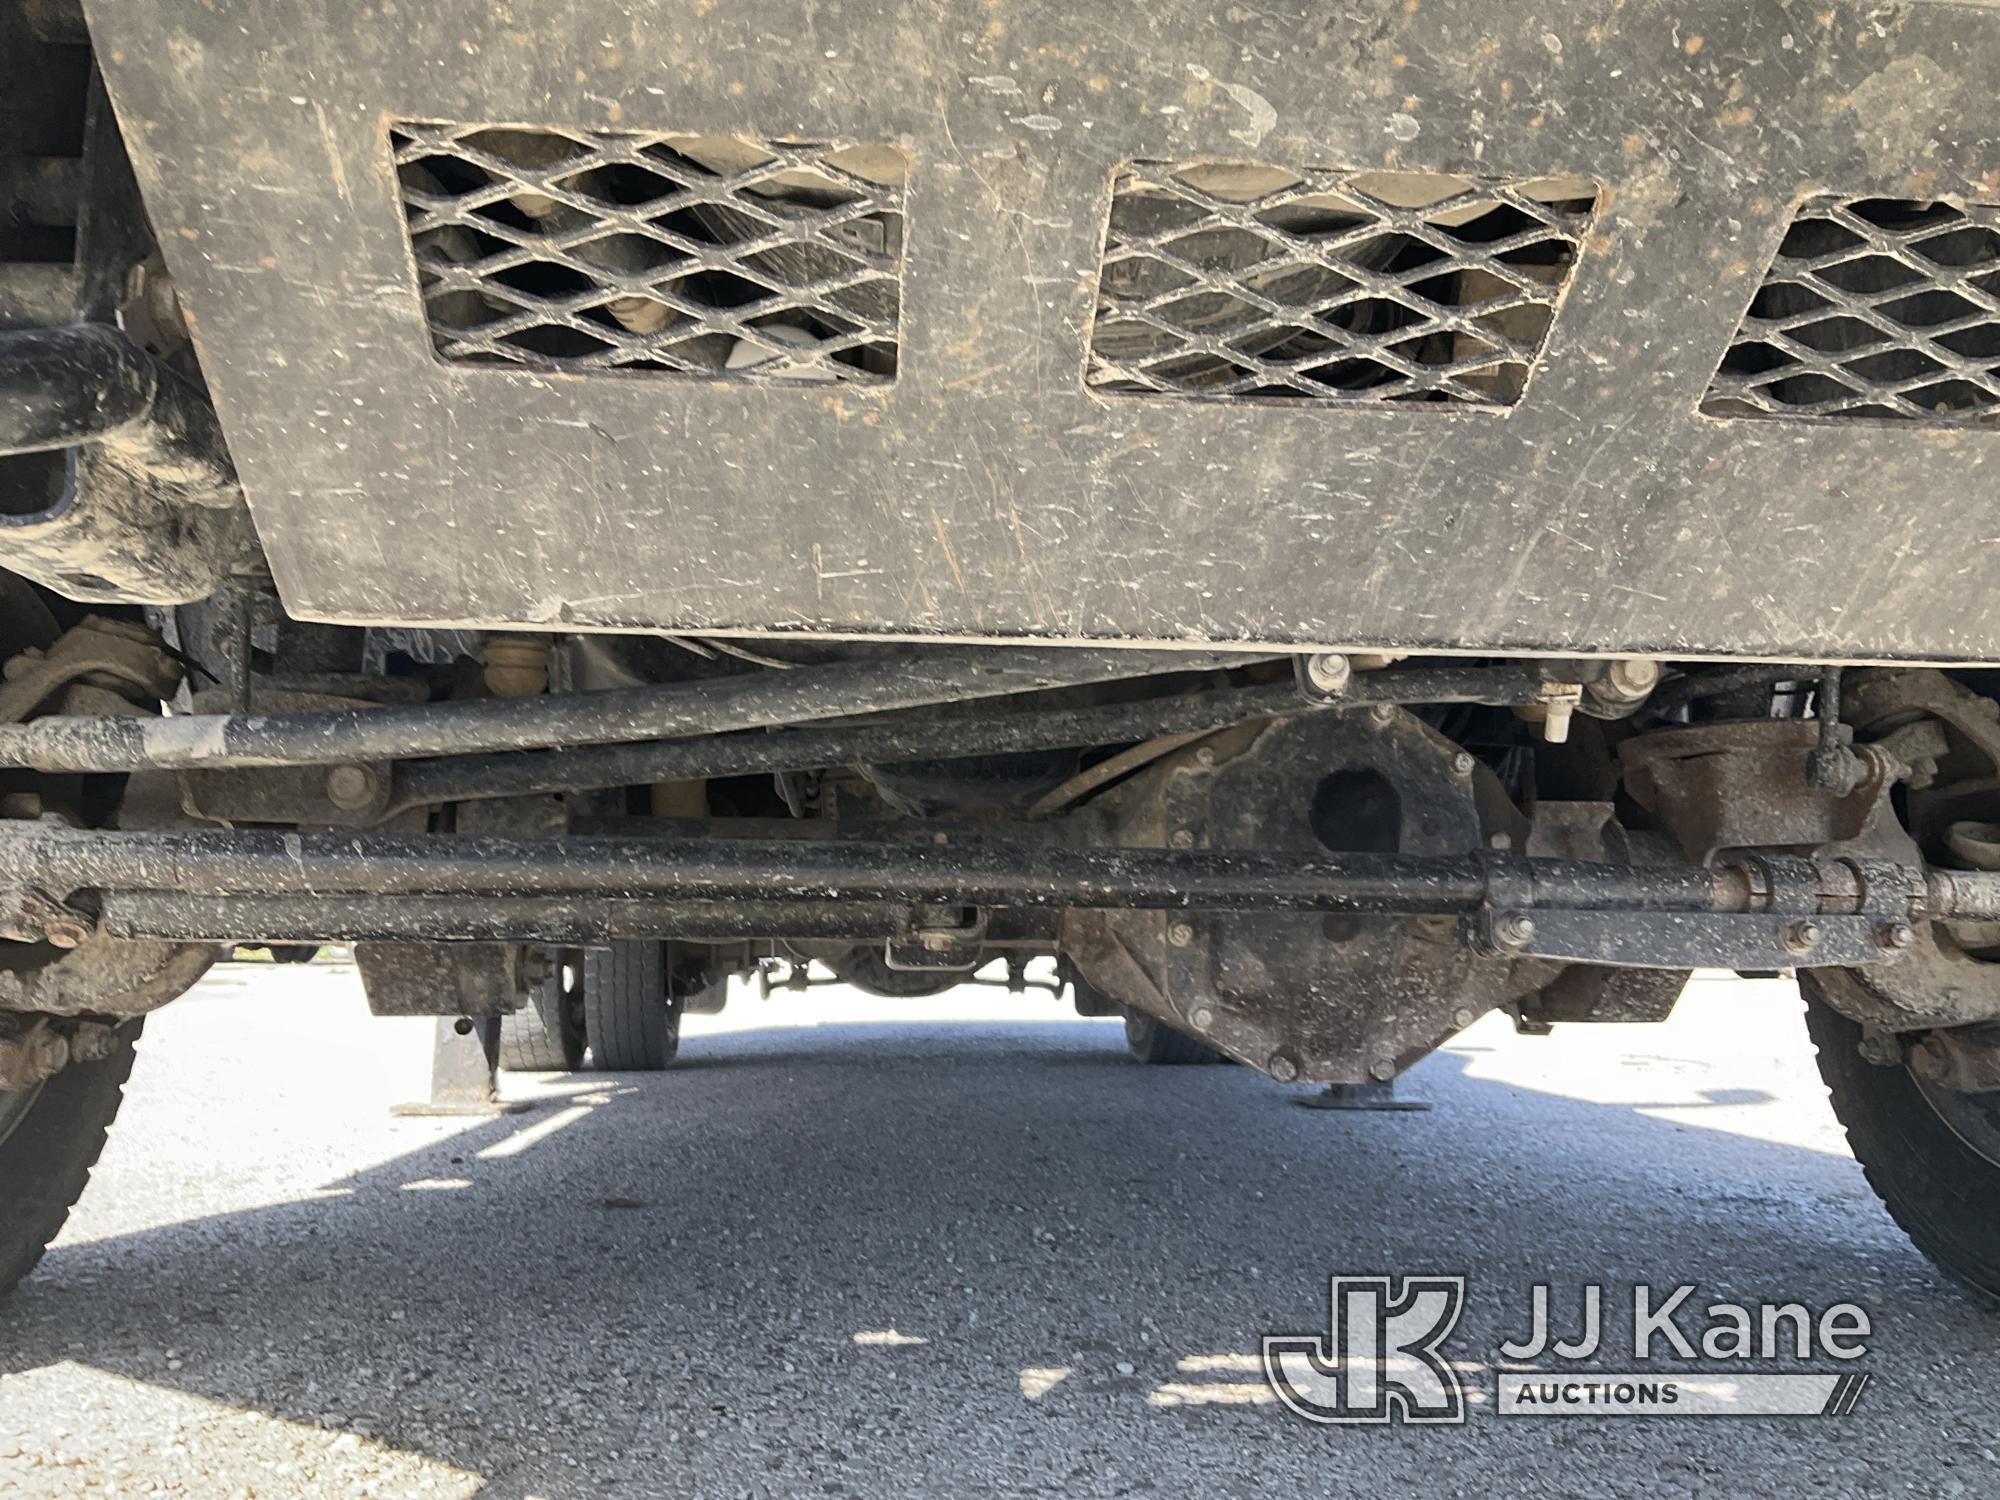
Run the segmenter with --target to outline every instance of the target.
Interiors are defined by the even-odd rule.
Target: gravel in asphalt
[[[2000,1495],[2000,1326],[1911,1250],[1864,1186],[1814,1075],[1791,985],[1703,980],[1666,1027],[1569,1027],[1533,1040],[1488,1017],[1407,1079],[1428,1113],[1336,1114],[1293,1107],[1300,1094],[1236,1067],[1146,1068],[1127,1059],[1119,1028],[1034,996],[889,1002],[815,991],[690,1020],[680,1066],[668,1074],[510,1078],[537,1111],[478,1122],[392,1118],[423,1087],[429,1024],[369,1019],[350,969],[232,966],[149,1025],[125,1109],[90,1192],[43,1266],[0,1311],[0,1494],[695,1496],[1795,1495]],[[1843,1419],[1501,1418],[1488,1401],[1499,1342],[1525,1332],[1529,1287],[1541,1280],[1572,1308],[1584,1283],[1699,1284],[1698,1300],[1858,1301],[1873,1317],[1865,1400]],[[1263,1335],[1324,1331],[1330,1274],[1464,1274],[1469,1306],[1451,1344],[1475,1401],[1462,1427],[1313,1427],[1278,1406],[1257,1372]]]

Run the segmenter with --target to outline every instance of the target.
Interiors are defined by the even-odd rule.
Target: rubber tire
[[[1151,1017],[1138,1012],[1126,1011],[1124,1022],[1127,1045],[1134,1057],[1145,1064],[1179,1066],[1219,1063],[1222,1055],[1203,1043]]]
[[[122,1028],[123,1042],[115,1054],[103,1060],[72,1065],[46,1082],[26,1115],[0,1144],[0,1299],[34,1268],[84,1191],[122,1100],[123,1088],[131,1070],[141,1023],[135,1019]]]
[[[1873,1064],[1860,1055],[1862,1027],[1808,994],[1807,1025],[1835,1113],[1872,1189],[1918,1250],[1989,1305],[2000,1306],[2000,1167],[1966,1144],[1933,1110],[1907,1068]]]
[[[678,1003],[669,1001],[664,948],[660,941],[613,943],[609,948],[588,950],[585,960],[584,991],[586,1031],[598,1071],[630,1072],[662,1071],[671,1064],[678,1050],[681,1012]]]
[[[562,972],[565,962],[560,950],[550,956],[555,972],[534,987],[529,1003],[501,1018],[500,1063],[505,1070],[516,1072],[574,1072],[582,1066],[586,1048],[587,1028],[572,1017],[573,992],[564,991]]]

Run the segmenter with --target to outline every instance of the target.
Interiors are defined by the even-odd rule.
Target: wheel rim
[[[44,1085],[39,1083],[29,1088],[21,1090],[0,1090],[0,1145],[4,1145],[16,1128],[25,1120]]]
[[[2000,1092],[1967,1093],[1944,1088],[1923,1078],[1912,1071],[1910,1075],[1920,1094],[1936,1116],[1967,1148],[1992,1165],[2000,1168]]]

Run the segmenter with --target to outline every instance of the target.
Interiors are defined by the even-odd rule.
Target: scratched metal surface
[[[1561,0],[1529,8],[1486,1],[940,0],[924,4],[743,0],[349,3],[339,0],[91,0],[92,30],[285,601],[297,614],[333,620],[883,634],[1645,651],[1803,658],[2000,660],[2000,519],[1991,493],[2000,432],[1711,420],[1696,408],[1796,204],[1815,191],[2000,198],[2000,12],[1987,5]],[[426,336],[388,161],[387,123],[394,117],[641,128],[899,144],[910,153],[901,376],[881,390],[725,386],[639,376],[542,376],[439,364]],[[1112,177],[1121,160],[1211,157],[1310,165],[1593,176],[1608,192],[1526,399],[1506,413],[1104,398],[1083,388],[1088,325]]]

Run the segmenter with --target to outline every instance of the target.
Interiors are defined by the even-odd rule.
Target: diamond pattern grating
[[[1541,352],[1599,197],[1595,183],[1577,177],[1495,182],[1434,173],[1292,170],[1268,165],[1131,163],[1120,172],[1114,191],[1086,377],[1093,390],[1121,394],[1360,403],[1428,403],[1505,408],[1518,402]]]
[[[730,381],[887,382],[897,370],[906,157],[893,147],[812,145],[747,138],[399,122],[390,135],[423,302],[437,352],[444,360],[572,371],[644,371]]]
[[[1938,202],[1822,197],[1808,201],[1797,213],[1703,401],[1710,415],[1753,418],[1886,419],[1941,425],[2000,424],[2000,206],[1956,207]]]

